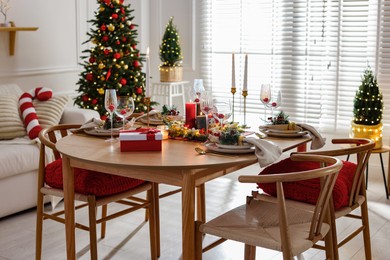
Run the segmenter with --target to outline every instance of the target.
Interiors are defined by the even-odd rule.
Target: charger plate
[[[204,145],[208,150],[221,153],[232,154],[241,154],[254,153],[255,150],[254,147],[252,147],[249,149],[232,149],[220,148],[214,143],[208,143]]]

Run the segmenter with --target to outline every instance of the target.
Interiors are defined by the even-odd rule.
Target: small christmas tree
[[[181,66],[182,60],[183,59],[181,49],[178,32],[176,26],[173,25],[173,17],[171,17],[166,27],[165,33],[164,33],[161,46],[160,47],[160,58],[163,63],[162,66],[168,66],[170,67]]]
[[[82,51],[89,55],[81,57],[84,59],[84,70],[80,75],[78,92],[81,93],[75,99],[74,103],[83,108],[87,108],[97,110],[104,119],[107,112],[104,107],[104,99],[105,89],[117,89],[117,95],[128,95],[133,97],[135,104],[135,113],[143,112],[147,111],[147,107],[144,102],[145,93],[145,74],[141,71],[144,58],[137,48],[137,35],[136,25],[132,23],[134,17],[130,14],[135,10],[130,10],[130,5],[127,6],[123,5],[124,0],[97,0],[99,8],[95,13],[95,19],[90,21],[94,26],[88,34],[89,40],[84,43],[91,42],[95,45],[89,50]]]
[[[353,122],[357,124],[368,125],[375,125],[380,123],[382,119],[383,105],[382,94],[379,89],[376,78],[373,74],[370,68],[367,68],[363,76],[361,84],[358,89],[355,96],[354,101],[354,108],[353,112],[354,116]]]

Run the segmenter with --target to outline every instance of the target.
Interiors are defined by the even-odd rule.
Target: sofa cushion
[[[8,177],[27,172],[34,170],[37,170],[39,163],[39,148],[37,143],[27,138],[18,138],[11,140],[4,140],[0,141],[0,180]]]
[[[74,172],[75,178],[75,192],[82,194],[89,195],[94,195],[98,197],[106,196],[115,194],[126,191],[130,189],[139,186],[146,181],[136,179],[119,176],[93,171],[83,169],[75,168]],[[63,189],[62,163],[62,159],[58,159],[51,163],[46,166],[45,183],[51,187],[61,189]]]
[[[59,124],[63,112],[65,107],[69,100],[69,96],[62,96],[58,95],[60,96],[54,96],[50,99],[46,101],[42,101],[35,99],[33,100],[33,104],[35,108],[38,118],[40,124],[42,128],[46,128]]]
[[[0,118],[1,116],[0,125],[0,139],[10,139],[18,137],[22,137],[27,134],[18,110],[18,96],[14,94],[15,95],[0,95]]]

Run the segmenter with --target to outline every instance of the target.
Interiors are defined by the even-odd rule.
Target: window
[[[280,109],[285,111],[293,121],[309,123],[323,131],[336,131],[347,132],[350,128],[355,93],[359,86],[364,71],[368,64],[375,71],[381,72],[376,63],[377,47],[378,2],[371,0],[352,0],[346,1],[324,0],[201,0],[202,75],[206,88],[212,89],[216,98],[224,96],[230,97],[232,52],[235,52],[236,66],[236,81],[237,91],[235,98],[238,104],[235,108],[236,113],[242,112],[242,87],[244,71],[244,56],[248,53],[248,84],[247,113],[263,115],[264,111],[259,96],[261,83],[271,83],[275,92],[280,89],[282,93],[282,105]],[[390,3],[381,9],[390,13]],[[383,63],[390,64],[390,55],[386,61],[382,59]],[[385,117],[384,123],[390,123],[390,118]],[[385,86],[380,86],[386,98]],[[384,71],[382,76],[389,75],[388,71]],[[386,80],[390,83],[390,75]]]

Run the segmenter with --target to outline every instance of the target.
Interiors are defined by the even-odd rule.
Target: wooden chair
[[[347,156],[356,155],[356,165],[354,173],[345,173],[352,177],[350,180],[352,187],[348,194],[348,203],[334,210],[334,214],[332,214],[332,231],[334,247],[339,248],[344,245],[362,232],[363,232],[365,255],[365,259],[367,260],[371,259],[371,248],[368,211],[365,183],[364,172],[367,166],[371,153],[375,146],[374,142],[367,139],[347,138],[345,139],[333,139],[331,143],[349,147],[338,149],[312,152],[314,151],[307,152],[306,154],[310,154],[332,156]],[[361,225],[354,231],[342,238],[340,242],[338,242],[335,220],[342,217],[346,217],[354,219],[361,219]],[[343,174],[343,168],[340,172],[339,178],[347,175]],[[324,249],[324,247],[316,244],[315,248]],[[356,212],[351,212],[360,207],[360,213]],[[336,255],[334,259],[338,259],[338,255]],[[345,161],[343,167],[345,169]]]
[[[204,224],[197,222],[196,247],[197,259],[202,259],[202,252],[206,251],[228,239],[245,243],[245,259],[255,259],[256,247],[262,247],[275,250],[282,251],[284,259],[291,259],[295,256],[309,249],[318,241],[324,238],[330,229],[330,225],[323,221],[329,213],[329,204],[333,188],[338,172],[342,168],[342,163],[339,159],[327,156],[313,155],[293,155],[291,159],[305,162],[310,161],[320,162],[324,167],[311,170],[285,174],[249,176],[240,176],[239,181],[245,183],[276,183],[277,191],[277,202],[259,199],[260,194],[254,191],[251,197],[247,197],[247,203],[232,210]],[[314,212],[303,208],[290,207],[290,201],[285,199],[283,188],[285,182],[304,180],[315,178],[321,178],[321,188],[315,208]],[[202,234],[209,234],[220,237],[220,239],[202,250]],[[330,256],[332,253],[332,243],[327,243]]]
[[[75,199],[86,203],[75,206],[77,210],[87,205],[89,214],[89,227],[77,222],[75,227],[89,232],[90,238],[90,251],[91,259],[97,259],[97,236],[96,225],[101,223],[101,238],[105,238],[106,226],[107,221],[124,215],[139,209],[146,209],[146,213],[145,221],[149,220],[150,239],[151,259],[157,259],[159,256],[159,239],[157,227],[159,219],[158,214],[155,210],[154,195],[156,189],[154,184],[140,180],[79,169],[75,169]],[[62,174],[62,162],[60,153],[56,150],[55,145],[58,139],[67,136],[69,129],[79,128],[81,125],[57,125],[41,131],[39,137],[41,142],[40,153],[37,205],[36,240],[36,259],[41,259],[42,243],[42,236],[43,220],[47,219],[51,219],[64,224],[66,220],[62,217],[64,210],[51,213],[44,212],[44,196],[49,195],[63,197]],[[125,208],[108,215],[108,204],[113,202],[120,203]],[[50,148],[54,154],[55,161],[47,165],[47,153]],[[142,192],[146,192],[146,199],[140,198],[133,196]],[[102,215],[99,219],[96,213],[99,206],[102,206]]]

